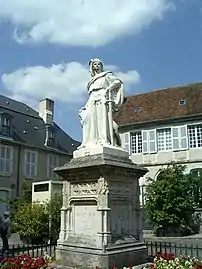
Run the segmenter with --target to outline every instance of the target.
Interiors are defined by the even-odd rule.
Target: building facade
[[[127,97],[123,106],[116,119],[120,127],[120,131],[124,148],[128,151],[133,162],[148,168],[149,172],[144,177],[140,179],[141,203],[143,203],[143,198],[142,194],[144,187],[147,183],[149,178],[157,179],[158,175],[160,169],[167,166],[169,163],[174,162],[188,166],[186,171],[199,174],[202,170],[202,83],[197,83],[192,85],[169,88],[136,95]]]
[[[8,98],[4,96],[0,96],[0,199],[4,199],[13,198],[20,195],[22,184],[24,180],[31,181],[38,181],[59,179],[57,175],[52,170],[57,166],[63,165],[72,158],[72,152],[76,149],[80,142],[75,141],[58,126],[54,121],[54,102],[49,99],[45,99],[39,102],[39,113],[25,104]],[[0,216],[2,215],[6,205],[0,202]]]

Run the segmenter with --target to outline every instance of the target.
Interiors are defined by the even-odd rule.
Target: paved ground
[[[164,239],[164,241],[168,239],[171,240],[174,238],[175,239],[181,239],[179,240],[184,239],[188,240],[195,239],[202,240],[202,233],[188,236],[180,237],[157,237],[153,234],[151,230],[146,230],[145,232],[144,230],[144,235],[143,235],[145,239],[149,239],[149,238],[155,241],[156,240],[160,240]]]
[[[187,242],[190,244],[200,244],[202,247],[202,233],[200,234],[193,235],[184,237],[157,237],[151,233],[153,232],[151,231],[145,231],[144,234],[144,239],[148,241],[168,242],[172,242],[181,243],[185,242],[186,244]],[[9,243],[10,245],[15,244],[15,245],[19,244],[23,244],[22,243],[18,234],[12,234],[10,238],[9,239]],[[1,245],[1,240],[0,243]]]
[[[13,245],[14,244],[15,245],[22,244],[22,243],[18,234],[12,234],[10,238],[9,239],[9,245]],[[0,245],[2,245],[2,241],[0,238]]]

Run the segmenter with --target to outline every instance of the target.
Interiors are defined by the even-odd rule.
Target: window
[[[186,100],[182,99],[180,101],[179,99],[178,105],[181,106],[185,105],[186,104]]]
[[[58,177],[56,173],[53,171],[55,167],[57,167],[59,164],[59,158],[58,156],[53,154],[49,154],[47,157],[47,177],[53,179]]]
[[[46,138],[45,145],[49,147],[54,147],[55,145],[55,130],[53,128],[49,127],[47,127],[46,134],[47,137]]]
[[[55,140],[55,132],[52,130],[50,130],[49,133],[49,138],[53,140]]]
[[[44,192],[49,191],[49,184],[47,183],[43,184],[40,184],[34,185],[34,192]]]
[[[6,135],[10,134],[11,128],[11,118],[8,116],[4,116],[3,114],[1,119],[2,127],[2,133],[4,134],[8,134]]]
[[[142,136],[141,132],[131,132],[130,136],[131,140],[131,153],[133,154],[138,153],[142,153]]]
[[[25,177],[36,177],[37,175],[37,153],[36,151],[26,150],[25,153],[25,160],[24,173]]]
[[[129,151],[129,155],[131,151],[130,148],[130,133],[128,132],[126,133],[121,134],[121,138],[122,146],[128,153]]]
[[[202,168],[195,168],[190,170],[190,174],[195,177],[201,177],[202,179]]]
[[[180,126],[172,127],[172,145],[173,151],[186,150],[188,149],[188,143],[187,126],[185,125]]]
[[[55,131],[52,129],[50,129],[49,132],[48,136],[49,134],[49,139],[48,137],[49,141],[48,143],[49,145],[50,146],[54,146],[55,142]]]
[[[12,173],[13,155],[13,149],[11,147],[7,146],[0,146],[0,173],[8,173],[8,174]]]
[[[140,107],[136,107],[135,112],[137,112],[137,113],[142,111],[142,108]]]
[[[189,147],[192,148],[197,148],[202,147],[202,125],[195,125],[191,126],[188,126],[189,143]]]
[[[156,153],[157,151],[156,134],[156,129],[153,129],[149,130],[143,130],[142,133],[142,147],[143,147],[142,151],[144,154],[151,153]]]
[[[164,128],[166,129],[161,129],[157,130],[157,139],[158,151],[160,151],[171,150],[172,148],[171,130],[171,129],[172,128]]]

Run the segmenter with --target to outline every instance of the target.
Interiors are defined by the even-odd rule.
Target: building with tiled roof
[[[58,176],[52,171],[56,166],[63,165],[71,159],[73,151],[78,147],[79,142],[74,140],[57,125],[54,121],[54,102],[49,99],[45,99],[39,102],[39,113],[25,104],[1,95],[0,96],[0,199],[6,200],[6,199],[18,196],[21,194],[21,188],[23,180],[30,181],[38,181],[58,179]],[[0,203],[0,217],[5,209],[5,204]]]
[[[149,171],[140,181],[140,185],[146,185],[148,177],[157,178],[158,170],[172,161],[187,165],[187,170],[198,174],[202,169],[202,83],[196,83],[185,86],[172,87],[126,97],[123,107],[116,116],[116,120],[119,125],[119,127],[123,142],[123,146],[130,152],[131,158],[135,163],[148,167]]]

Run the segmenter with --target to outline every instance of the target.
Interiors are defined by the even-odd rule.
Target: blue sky
[[[39,100],[45,97],[55,99],[55,121],[69,134],[76,139],[81,139],[81,128],[78,116],[78,109],[85,104],[87,98],[86,89],[86,84],[89,78],[88,65],[89,58],[99,57],[104,63],[107,69],[111,69],[125,82],[126,94],[133,94],[173,86],[186,84],[201,81],[202,67],[202,16],[201,12],[202,4],[201,0],[127,0],[123,1],[119,0],[104,1],[92,0],[44,0],[40,2],[33,0],[0,0],[0,57],[1,93],[10,97],[24,102],[36,108]]]

